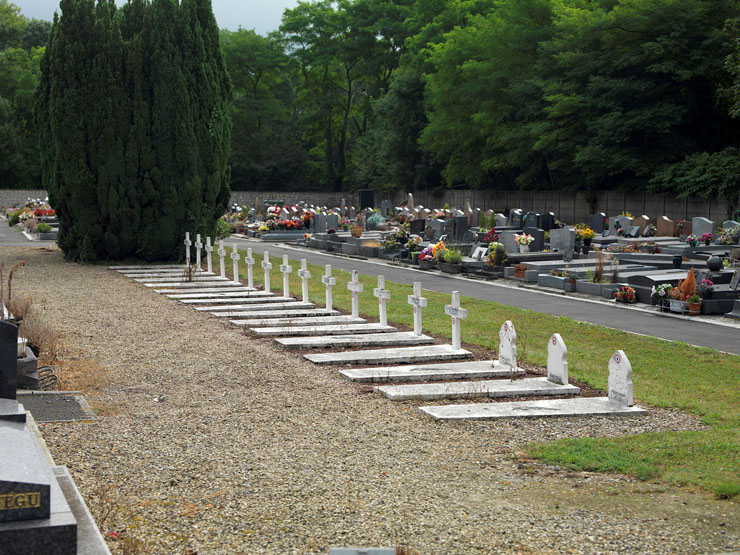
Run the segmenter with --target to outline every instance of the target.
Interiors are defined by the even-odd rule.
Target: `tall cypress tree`
[[[230,87],[218,40],[218,31],[208,0],[184,0],[181,5],[175,0],[131,0],[118,12],[113,0],[61,0],[61,16],[54,23],[50,45],[42,65],[42,77],[37,104],[37,120],[41,129],[44,183],[60,219],[60,245],[68,257],[81,260],[112,259],[136,255],[147,260],[165,260],[182,256],[181,240],[186,230],[214,234],[216,221],[227,206],[229,196],[227,163],[230,125],[228,110]]]

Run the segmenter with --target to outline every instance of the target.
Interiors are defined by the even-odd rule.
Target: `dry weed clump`
[[[41,320],[33,314],[29,314],[21,323],[19,327],[19,335],[26,338],[31,346],[37,348],[39,358],[50,364],[58,359],[59,343],[59,335],[51,326]]]
[[[111,380],[110,371],[98,363],[79,354],[73,354],[61,352],[55,361],[54,370],[60,381],[61,389],[87,392],[99,390],[110,384]]]
[[[32,309],[33,301],[31,297],[25,296],[23,297],[17,297],[9,300],[5,303],[6,307],[17,321],[22,321],[29,317]]]

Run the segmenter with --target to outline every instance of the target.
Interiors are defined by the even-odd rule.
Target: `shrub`
[[[231,235],[232,231],[231,227],[225,219],[226,218],[222,217],[217,220],[216,226],[217,228],[217,235],[218,239],[223,239],[227,238]]]
[[[11,227],[16,225],[19,223],[19,219],[21,212],[21,210],[20,210],[9,213],[8,222]]]
[[[461,251],[453,248],[454,249],[446,249],[443,255],[445,263],[452,264],[460,264],[463,256]]]
[[[36,230],[39,233],[47,233],[51,232],[53,228],[49,225],[43,222],[42,222],[37,225]]]

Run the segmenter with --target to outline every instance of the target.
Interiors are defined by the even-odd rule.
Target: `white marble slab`
[[[204,289],[202,290],[217,288],[225,288],[244,287],[224,278],[224,280],[203,282],[197,281],[186,281],[167,283],[150,283],[152,282],[142,283],[147,287],[155,288],[190,289]]]
[[[397,328],[390,326],[384,326],[378,323],[361,323],[359,324],[328,324],[308,326],[257,327],[250,330],[258,336],[315,336],[372,333],[388,333],[397,331]]]
[[[204,276],[200,274],[194,274],[191,280],[187,280],[185,274],[178,274],[173,276],[163,277],[136,277],[132,279],[138,283],[147,283],[160,284],[164,287],[168,287],[170,283],[180,283],[184,281],[188,283],[204,283],[232,281],[219,276]]]
[[[386,333],[351,335],[339,335],[327,337],[301,337],[278,339],[274,340],[282,346],[290,349],[339,347],[358,346],[369,346],[414,345],[433,344],[435,339],[427,336],[417,336],[412,333],[406,332],[398,332],[394,333]]]
[[[273,297],[274,293],[245,288],[235,288],[230,290],[207,293],[196,292],[173,294],[166,295],[170,298],[182,300],[191,299],[197,302],[207,303],[208,302],[230,302],[234,298],[258,298]]]
[[[472,353],[464,349],[454,350],[451,345],[430,345],[428,346],[367,350],[343,351],[331,353],[311,354],[303,355],[306,359],[317,364],[356,364],[360,363],[367,364],[408,363],[439,360],[450,360],[472,358]]]
[[[507,379],[442,383],[377,386],[373,389],[389,399],[399,401],[415,399],[432,400],[450,399],[491,398],[526,396],[575,395],[580,393],[580,389],[574,386],[557,384],[544,377],[511,380]]]
[[[202,288],[184,288],[154,289],[154,292],[162,294],[193,294],[192,298],[196,298],[205,294],[216,293],[236,293],[240,294],[247,293],[251,294],[251,290],[243,286],[239,286],[235,284],[231,283],[231,287],[228,287],[228,283],[227,281],[226,286],[222,285],[215,287],[202,286]]]
[[[196,310],[201,311],[207,311],[214,316],[219,317],[228,317],[232,318],[242,316],[250,316],[252,312],[260,312],[264,311],[281,312],[292,309],[312,309],[317,306],[313,303],[304,303],[301,301],[293,301],[293,302],[247,305],[236,305],[233,309],[221,310],[222,307],[215,307],[220,310],[209,310],[210,307],[197,307]]]
[[[109,269],[114,270],[130,270],[141,269],[145,270],[164,269],[179,269],[183,270],[186,268],[184,264],[178,265],[126,265],[108,266]]]
[[[335,310],[330,310],[323,308],[304,308],[306,309],[274,310],[263,310],[243,313],[246,318],[253,319],[276,318],[309,317],[328,316],[339,315],[339,312]],[[231,322],[238,322],[242,319],[238,319]]]
[[[648,412],[638,407],[629,407],[609,401],[608,397],[583,398],[504,402],[500,402],[420,407],[421,411],[431,416],[436,420],[478,420],[508,418],[522,418],[572,416],[605,415],[625,416],[636,415],[643,415]]]
[[[256,327],[266,327],[289,326],[293,327],[302,326],[312,326],[334,324],[361,324],[366,322],[365,319],[342,315],[337,316],[327,316],[283,318],[245,319],[236,320],[232,320],[231,323],[237,326]]]
[[[359,368],[343,370],[339,373],[349,381],[368,382],[415,381],[446,380],[480,378],[509,377],[511,374],[509,369],[502,366],[496,361],[490,360],[483,361],[441,362],[426,364],[416,364],[400,366]],[[514,375],[521,375],[525,372],[518,368]]]
[[[247,309],[251,306],[263,304],[263,305],[280,304],[302,303],[301,306],[314,305],[314,303],[303,303],[291,297],[274,296],[270,297],[237,297],[229,299],[229,302],[222,302],[220,299],[215,302],[211,301],[212,306],[194,306],[195,311],[209,311],[232,310]],[[185,304],[202,304],[193,299],[187,299],[179,301]]]

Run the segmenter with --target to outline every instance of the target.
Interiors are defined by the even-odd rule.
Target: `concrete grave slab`
[[[364,319],[341,315],[337,316],[320,316],[295,317],[273,318],[252,318],[236,320],[231,321],[232,325],[250,327],[279,327],[320,326],[334,324],[344,325],[357,324],[362,324],[366,322]]]
[[[194,281],[190,282],[186,281],[167,283],[150,283],[152,282],[143,283],[144,286],[152,288],[193,289],[220,288],[228,288],[239,287],[241,286],[229,280],[225,280],[221,281],[210,281],[206,282]]]
[[[306,359],[317,364],[366,364],[411,363],[427,361],[436,361],[472,358],[472,353],[464,349],[454,350],[451,345],[429,345],[431,346],[349,351],[331,353],[311,354],[303,355]]]
[[[310,326],[296,326],[268,327],[256,327],[250,330],[259,336],[311,336],[334,335],[372,333],[385,333],[396,332],[397,328],[390,326],[383,326],[377,323],[340,324],[322,324]]]
[[[209,310],[205,308],[199,310],[207,311],[212,315],[216,317],[227,317],[231,318],[243,316],[250,316],[254,312],[273,312],[276,317],[285,310],[296,309],[312,309],[316,306],[312,303],[304,303],[297,301],[293,303],[281,303],[254,305],[245,305],[238,308],[232,308],[228,310]]]
[[[273,296],[271,297],[247,297],[241,298],[235,297],[227,299],[216,299],[217,303],[213,306],[195,307],[195,310],[204,311],[232,310],[255,305],[277,303],[292,303],[299,302],[291,297]],[[201,304],[199,299],[185,299],[180,301],[186,304]],[[213,302],[206,299],[205,303]]]
[[[436,420],[482,420],[506,418],[527,418],[565,416],[607,415],[620,416],[644,415],[647,411],[638,407],[628,407],[618,403],[610,401],[607,397],[594,397],[590,398],[558,399],[532,401],[498,402],[471,404],[420,407],[421,411],[429,415]]]
[[[115,270],[149,270],[160,269],[164,270],[179,269],[183,271],[186,269],[185,265],[180,264],[178,265],[118,265],[108,266],[108,269]]]
[[[187,281],[189,283],[201,283],[222,282],[227,281],[226,279],[218,276],[205,276],[198,274],[193,275],[192,280],[186,280],[183,274],[179,275],[175,275],[168,277],[140,277],[133,278],[137,283],[156,284],[166,287],[170,283],[179,283],[183,281]]]
[[[287,348],[318,348],[359,346],[381,346],[426,345],[434,343],[434,338],[422,335],[418,336],[408,332],[398,332],[394,333],[378,333],[355,335],[340,335],[328,337],[304,337],[277,339],[276,342]]]
[[[511,375],[510,369],[502,367],[493,360],[444,363],[442,362],[427,364],[417,364],[377,368],[359,368],[340,371],[341,375],[350,381],[367,382],[414,381],[448,380],[479,378],[507,377]],[[518,368],[514,375],[521,375],[525,372]]]
[[[192,292],[187,293],[169,294],[166,296],[169,298],[185,300],[190,299],[206,302],[210,299],[215,300],[223,300],[227,302],[231,298],[245,297],[246,298],[269,298],[274,296],[273,293],[244,288],[236,288],[226,291],[218,291],[210,293]]]
[[[218,293],[237,293],[241,294],[245,293],[250,294],[259,293],[259,291],[237,286],[232,282],[230,287],[225,287],[219,284],[217,287],[203,286],[194,288],[190,287],[184,288],[172,288],[154,289],[154,292],[162,294],[174,295],[179,294],[192,294],[199,296],[203,294]]]
[[[486,380],[480,381],[405,385],[377,386],[373,389],[389,399],[399,401],[417,399],[429,400],[509,397],[528,396],[574,395],[580,394],[580,388],[570,385],[555,384],[547,379],[538,377],[515,380]]]

